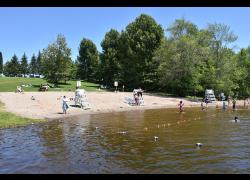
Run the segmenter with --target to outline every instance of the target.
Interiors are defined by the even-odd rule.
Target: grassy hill
[[[32,85],[29,87],[22,87],[26,93],[27,92],[38,91],[39,88],[41,84],[47,84],[46,80],[38,78],[31,78],[13,77],[0,77],[0,92],[13,92],[15,91],[17,86],[26,85]],[[67,84],[59,84],[59,87],[55,88],[49,88],[49,91],[74,91],[76,86],[76,81],[67,81]],[[84,82],[81,83],[81,84],[84,89],[88,91],[95,91],[99,89],[99,85],[94,83]]]

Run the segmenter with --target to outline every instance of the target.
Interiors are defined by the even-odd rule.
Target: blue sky
[[[134,21],[136,17],[143,13],[150,14],[165,30],[175,19],[184,17],[186,19],[196,24],[200,28],[205,28],[208,23],[223,23],[230,26],[232,31],[238,36],[238,40],[236,42],[237,48],[235,50],[250,45],[250,27],[249,23],[250,17],[250,8],[242,8],[196,7],[192,8],[170,7],[153,8],[125,7],[121,8],[117,7],[108,8],[104,7],[96,7],[60,8],[44,7],[10,8],[2,7],[0,10],[0,50],[3,54],[4,62],[12,57],[14,53],[20,58],[24,51],[30,60],[33,53],[37,54],[39,50],[46,48],[48,44],[55,41],[57,34],[61,33],[65,36],[69,46],[72,50],[72,58],[76,60],[79,44],[82,38],[89,38],[95,43],[99,51],[101,51],[100,43],[103,39],[106,32],[113,28],[119,31],[123,30],[130,22]]]

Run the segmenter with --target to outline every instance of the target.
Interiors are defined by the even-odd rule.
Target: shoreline
[[[185,99],[187,98],[164,97],[146,93],[142,95],[145,103],[145,106],[131,106],[125,103],[124,100],[125,97],[132,97],[132,92],[86,92],[87,98],[90,105],[90,109],[86,110],[76,107],[70,107],[68,110],[66,115],[62,113],[62,102],[59,98],[65,95],[69,98],[74,98],[74,92],[25,92],[24,94],[8,92],[3,92],[5,93],[0,93],[0,101],[5,104],[5,111],[13,113],[19,116],[34,119],[42,119],[50,121],[54,120],[71,118],[74,117],[78,117],[82,115],[86,115],[107,113],[111,113],[131,111],[145,110],[154,109],[161,109],[178,108],[177,104],[178,104],[181,99],[184,103],[184,109],[194,107],[200,107],[200,102],[195,102]],[[209,103],[208,107],[213,106],[217,104],[221,107],[223,102],[218,101],[214,103]],[[238,100],[236,105],[240,106],[244,104],[244,100]],[[68,104],[71,106],[74,106],[74,101],[70,101]],[[31,96],[35,96],[35,100],[31,100]]]

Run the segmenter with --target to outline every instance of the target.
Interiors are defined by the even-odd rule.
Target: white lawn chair
[[[24,92],[21,86],[17,86],[16,91],[14,92],[19,93],[23,93]]]
[[[136,103],[134,99],[134,98],[129,97],[125,97],[124,99],[125,101],[124,102],[130,105],[136,105]]]
[[[75,105],[77,105],[84,109],[89,109],[90,107],[86,94],[84,89],[77,89],[75,92]]]
[[[130,105],[136,105],[136,103],[134,99],[134,98],[129,97],[125,97],[124,100],[124,102]],[[144,100],[141,98],[139,98],[139,104],[140,106],[144,106]]]

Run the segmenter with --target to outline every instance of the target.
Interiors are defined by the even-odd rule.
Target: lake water
[[[250,173],[250,109],[241,108],[234,112],[230,110],[224,111],[211,107],[202,112],[199,108],[185,108],[185,113],[179,114],[176,109],[143,110],[139,111],[112,113],[91,115],[87,115],[62,121],[58,120],[46,123],[26,126],[10,129],[0,129],[0,173]],[[230,122],[236,114],[240,119],[239,123]],[[203,144],[202,148],[195,147],[198,142]]]

